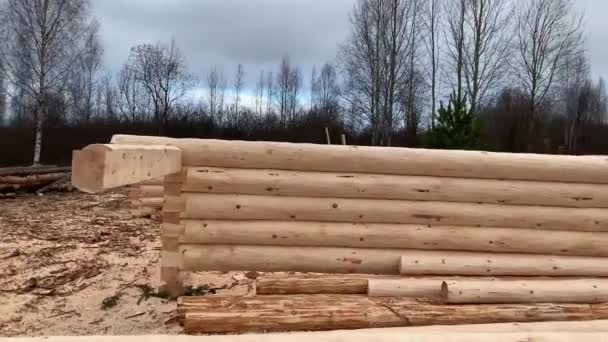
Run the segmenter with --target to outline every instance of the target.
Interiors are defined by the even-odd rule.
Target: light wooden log
[[[159,198],[141,198],[140,201],[142,206],[144,207],[148,207],[156,209],[161,209],[165,200],[161,197]]]
[[[534,206],[523,206],[465,203],[356,199],[264,196],[219,194],[185,193],[177,200],[185,202],[179,205],[185,207],[182,218],[193,219],[247,220],[308,221],[371,223],[394,223],[492,227],[532,228],[537,229],[590,231],[608,231],[608,210],[593,208],[569,208]]]
[[[459,202],[576,207],[608,207],[608,185],[551,182],[498,180],[440,177],[407,176],[371,174],[316,172],[273,170],[241,169],[206,167],[196,167],[186,169],[186,178],[183,191],[228,194],[270,195],[279,196],[359,198]]]
[[[181,170],[181,152],[177,147],[141,145],[90,145],[79,151],[74,151],[72,163],[72,184],[82,191],[94,193],[104,190],[137,183],[148,179],[152,179],[177,172]]]
[[[297,331],[370,328],[412,326],[469,324],[486,323],[584,320],[603,319],[608,318],[608,307],[604,304],[591,305],[585,304],[541,304],[529,305],[519,304],[454,305],[439,305],[419,302],[404,298],[374,298],[358,295],[294,295],[290,296],[229,297],[182,297],[178,303],[178,314],[182,315],[185,331],[189,333],[238,333],[256,331]]]
[[[192,245],[180,244],[179,255],[181,260],[180,269],[188,271],[250,271],[273,272],[283,271],[349,274],[375,274],[396,275],[399,271],[399,259],[405,250],[336,248],[324,247],[292,247],[270,246],[224,245]]]
[[[158,137],[115,135],[112,139],[113,144],[162,144],[176,146],[182,148],[185,166],[210,166],[244,168],[275,169],[341,172],[355,172],[389,174],[501,179],[554,181],[592,183],[608,183],[608,162],[607,158],[592,157],[497,153],[473,151],[458,151],[331,145],[297,144],[270,142],[254,142],[164,138]]]
[[[464,279],[444,281],[442,285],[442,298],[444,302],[452,304],[484,304],[507,303],[601,303],[608,302],[608,279],[601,279],[586,278],[582,279],[547,279],[509,280],[496,280]]]
[[[367,293],[369,297],[406,297],[417,298],[442,299],[442,285],[444,280],[440,278],[412,278],[376,279],[370,278],[368,281],[368,291]]]
[[[263,275],[256,279],[256,295],[280,295],[303,294],[366,294],[368,290],[368,280],[371,275],[291,275],[287,276]]]
[[[510,254],[480,253],[445,251],[431,251],[409,250],[402,255],[400,263],[400,274],[405,275],[447,275],[470,276],[553,276],[578,277],[603,277],[608,276],[608,259],[596,257],[556,256],[521,254]]]
[[[304,246],[386,248],[407,249],[470,251],[587,256],[601,256],[608,257],[608,233],[596,232],[552,231],[532,229],[462,227],[394,224],[363,224],[290,221],[227,221],[205,220],[182,220],[184,231],[180,242],[190,244],[234,244],[259,245]]]

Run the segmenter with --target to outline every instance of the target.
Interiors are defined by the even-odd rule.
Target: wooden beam
[[[451,177],[547,181],[592,183],[608,183],[608,157],[565,156],[528,154],[517,154],[471,151],[458,151],[355,146],[302,144],[271,142],[253,142],[188,139],[177,139],[157,137],[115,135],[112,139],[112,143],[123,144],[137,144],[168,145],[180,147],[184,154],[184,166],[208,166],[265,169],[276,169],[308,171],[348,172]]]
[[[184,231],[180,242],[191,244],[222,244],[292,246],[315,246],[369,248],[383,248],[462,251],[584,256],[599,256],[608,257],[608,233],[601,232],[553,231],[533,229],[443,226],[395,224],[349,223],[302,221],[243,221],[221,220],[182,220]]]
[[[443,281],[441,290],[443,302],[453,304],[487,304],[506,303],[600,303],[608,302],[608,280],[587,278],[581,279],[532,279],[522,280],[496,280],[462,279]]]
[[[596,208],[569,208],[538,206],[525,206],[467,203],[411,201],[368,199],[262,196],[254,195],[184,193],[180,200],[185,201],[185,210],[183,218],[192,219],[245,220],[306,221],[365,223],[391,223],[464,226],[524,228],[530,229],[593,231],[608,231],[608,210]]]
[[[608,208],[608,185],[573,183],[460,178],[352,173],[319,172],[260,169],[243,169],[208,167],[190,167],[185,169],[186,177],[183,190],[188,192],[303,197],[328,197],[381,199],[453,202],[464,202],[497,204],[603,208]]]
[[[94,193],[101,191],[157,178],[180,171],[182,166],[181,152],[177,147],[148,145],[107,145],[97,144],[88,146],[81,150],[73,152],[72,167],[72,184],[77,188],[85,192]]]
[[[366,294],[368,290],[368,279],[373,276],[367,275],[299,275],[279,276],[272,274],[268,275],[263,275],[256,279],[256,295],[278,295],[301,294]]]
[[[608,259],[596,257],[560,256],[505,253],[482,253],[447,251],[430,251],[408,250],[401,256],[400,265],[400,274],[405,275],[430,275],[463,276],[551,276],[574,277],[603,277],[608,276]]]

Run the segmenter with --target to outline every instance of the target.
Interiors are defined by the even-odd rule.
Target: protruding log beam
[[[542,279],[508,280],[454,279],[442,282],[442,298],[444,302],[452,304],[486,304],[509,303],[601,303],[608,302],[608,280],[602,279],[584,278],[586,279]]]
[[[474,178],[529,180],[593,183],[608,183],[608,175],[605,171],[608,166],[607,158],[591,157],[496,153],[473,151],[458,151],[331,145],[297,144],[270,142],[254,142],[164,138],[158,137],[115,135],[112,139],[113,144],[159,144],[177,146],[183,150],[185,166],[209,166],[243,168],[369,173]]]
[[[598,232],[552,231],[534,229],[440,226],[393,224],[377,224],[295,221],[274,221],[182,220],[184,231],[180,242],[190,244],[220,244],[302,246],[348,247],[363,248],[384,248],[467,251],[586,256],[601,256],[608,257],[608,233]]]
[[[223,194],[183,193],[182,197],[178,199],[185,208],[182,218],[193,219],[244,220],[310,221],[365,223],[391,223],[494,227],[505,227],[535,229],[591,231],[608,231],[608,210],[594,208],[570,208],[535,206],[524,206],[466,203],[409,201],[395,200],[293,197]]]
[[[208,167],[188,167],[183,191],[210,193],[310,197],[333,197],[459,202],[576,207],[608,207],[608,185],[572,183],[459,178],[391,175],[355,173],[342,173],[255,169],[243,169]]]
[[[79,151],[74,151],[72,163],[72,184],[77,188],[83,191],[93,193],[126,185],[138,183],[145,180],[152,179],[181,171],[181,152],[177,147],[146,145],[99,145],[90,145]]]
[[[522,254],[507,254],[436,251],[430,251],[408,250],[402,255],[400,263],[400,274],[405,275],[445,275],[468,276],[553,276],[576,277],[608,277],[608,259],[593,257],[557,256]]]
[[[228,297],[182,297],[178,303],[178,312],[181,316],[186,333],[239,333],[257,331],[297,331],[347,329],[439,325],[477,324],[484,323],[588,320],[608,318],[608,307],[604,304],[593,305],[581,304],[539,304],[531,305],[515,304],[503,305],[499,304],[483,305],[439,305],[402,298],[374,298],[358,295],[296,295],[292,296]]]

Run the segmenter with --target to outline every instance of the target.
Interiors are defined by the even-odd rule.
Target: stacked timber
[[[70,167],[44,166],[31,166],[29,167],[22,167],[0,168],[0,198],[2,194],[11,194],[17,192],[30,192],[43,193],[51,191],[71,191],[73,188],[70,183]]]
[[[329,274],[321,283],[310,277],[288,278],[269,283],[258,280],[258,296],[250,298],[181,298],[178,310],[187,332],[200,333],[293,330],[316,330],[419,325],[604,319],[607,312],[608,292],[608,234],[608,159],[603,157],[559,156],[369,147],[160,138],[117,135],[110,145],[93,146],[74,155],[79,185],[91,191],[164,177],[164,188],[161,277],[172,296],[183,293],[182,273],[204,271],[312,272]],[[93,180],[87,178],[91,170],[100,170]]]

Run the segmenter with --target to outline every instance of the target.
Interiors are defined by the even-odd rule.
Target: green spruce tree
[[[474,115],[473,111],[467,108],[467,103],[466,96],[460,98],[453,93],[450,96],[450,100],[446,108],[442,102],[436,117],[436,126],[428,133],[428,143],[432,148],[447,149],[475,149],[479,148],[480,134],[480,126]]]

